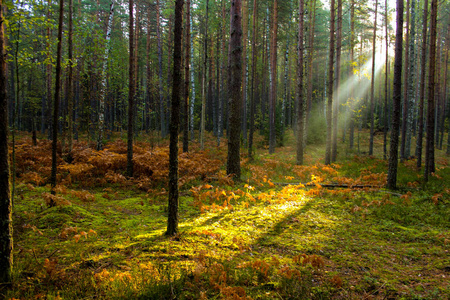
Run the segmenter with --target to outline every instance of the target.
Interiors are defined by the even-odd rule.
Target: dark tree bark
[[[370,124],[371,122],[370,128],[369,151],[369,155],[373,155],[374,139],[374,126],[375,128],[374,119],[374,92],[375,72],[375,68],[376,46],[376,36],[377,22],[378,0],[376,0],[375,5],[375,17],[372,42],[373,46],[372,61],[371,87],[370,98]]]
[[[400,159],[403,160],[408,158],[405,155],[407,132],[408,109],[408,102],[407,85],[409,74],[409,34],[410,12],[410,2],[415,0],[407,0],[406,13],[406,23],[405,52],[404,75],[403,108],[402,118],[401,133]]]
[[[243,146],[247,145],[247,86],[247,80],[248,76],[247,67],[247,47],[248,25],[248,0],[242,0],[242,82],[242,130]]]
[[[64,13],[64,0],[60,0],[59,10],[58,36],[56,70],[54,102],[52,134],[52,164],[50,181],[51,185],[51,193],[55,194],[56,179],[57,169],[57,146],[58,124],[58,117],[60,97],[61,77],[61,68],[62,46],[63,17]],[[50,203],[50,206],[54,206],[53,199]]]
[[[67,90],[68,96],[68,144],[69,162],[71,159],[71,153],[73,149],[73,111],[74,99],[73,94],[74,96],[73,89],[73,0],[69,0],[69,22],[68,43],[68,47],[69,69]]]
[[[435,111],[435,78],[436,68],[435,70],[436,62],[436,45],[437,23],[437,0],[432,0],[431,5],[430,28],[430,51],[428,82],[428,103],[427,126],[426,146],[425,153],[425,160],[424,181],[427,182],[429,177],[435,170],[434,154],[435,148],[434,150]]]
[[[428,6],[428,0],[424,0],[423,17],[422,41],[421,58],[421,64],[420,68],[421,70],[420,79],[419,102],[418,125],[418,130],[416,144],[417,169],[421,170],[422,162],[423,143],[424,121],[424,105],[425,85],[426,69],[427,35]]]
[[[135,53],[134,48],[134,28],[133,30],[134,23],[133,12],[134,0],[129,0],[129,83],[128,106],[128,118],[127,141],[127,177],[133,177],[133,134],[134,108],[135,86],[135,76],[134,65],[135,61],[134,57]]]
[[[397,176],[398,158],[399,131],[400,127],[400,116],[401,94],[401,85],[402,63],[402,54],[403,32],[403,0],[397,0],[396,34],[395,45],[394,77],[393,102],[393,107],[392,126],[390,144],[390,151],[388,169],[387,188],[392,189],[396,189]]]
[[[185,32],[185,62],[184,85],[184,117],[183,122],[184,120],[183,137],[183,152],[189,152],[189,102],[190,80],[190,50],[191,52],[190,45],[191,42],[190,39],[191,32],[190,27],[190,0],[186,0],[186,9]]]
[[[249,158],[253,158],[253,137],[254,133],[255,113],[255,106],[256,99],[255,86],[256,66],[257,62],[256,49],[256,36],[257,28],[256,24],[257,12],[257,0],[253,0],[253,16],[252,25],[253,29],[252,48],[252,54],[251,87],[251,93],[250,116],[250,126],[249,131],[248,150],[248,154]]]
[[[241,68],[242,70],[241,59],[242,52],[241,45],[241,37],[242,33],[241,22],[241,0],[232,0],[230,13],[231,17],[230,32],[230,46],[229,59],[230,63],[229,82],[229,102],[228,106],[229,110],[229,121],[228,144],[227,167],[227,173],[228,175],[232,174],[235,180],[239,180],[241,175],[240,160],[240,140],[241,126],[240,122],[241,108]]]
[[[297,139],[297,154],[296,165],[303,165],[303,156],[304,148],[303,150],[304,140],[303,142],[304,134],[304,106],[305,100],[303,94],[303,64],[304,48],[303,44],[304,36],[304,0],[299,0],[299,16],[298,39],[298,55],[297,76],[298,84],[297,88],[298,96],[298,100]]]
[[[386,41],[385,48],[386,56],[385,61],[385,74],[384,91],[385,95],[384,102],[384,115],[383,144],[383,156],[386,161],[387,157],[387,143],[388,121],[388,86],[389,64],[389,54],[388,47],[389,43],[388,24],[388,2],[389,1],[385,0],[385,37]]]
[[[269,101],[269,153],[274,153],[275,151],[276,140],[275,117],[276,104],[277,92],[277,44],[278,22],[278,0],[273,0],[272,23],[272,32],[270,47],[270,70],[271,78],[270,82]]]
[[[333,122],[332,145],[331,162],[335,162],[337,159],[337,147],[338,125],[339,108],[340,96],[340,90],[339,92],[340,84],[341,55],[342,35],[342,0],[338,0],[337,9],[337,19],[336,42],[336,58],[335,81],[335,97],[333,105]],[[332,92],[330,89],[330,93]]]
[[[7,92],[7,79],[6,77],[7,71],[5,47],[5,43],[3,11],[4,7],[3,0],[0,0],[0,284],[11,284],[13,263],[12,258],[13,252],[12,217],[12,205],[9,180],[10,178],[8,146],[8,125]]]
[[[166,235],[173,236],[178,232],[178,166],[178,135],[180,119],[180,109],[182,80],[181,71],[181,61],[182,51],[181,46],[182,34],[183,8],[184,0],[176,0],[175,5],[175,9],[173,61],[173,71],[171,107],[170,136],[169,171],[169,204],[168,211],[169,211]]]
[[[156,29],[158,49],[158,60],[159,94],[159,100],[160,120],[160,124],[161,136],[164,138],[166,135],[165,114],[164,95],[163,81],[162,62],[162,54],[161,31],[161,24],[160,9],[159,0],[156,0],[156,12],[157,16],[156,21]]]
[[[334,63],[335,41],[335,0],[331,0],[330,9],[330,33],[329,50],[328,73],[328,80],[327,84],[328,90],[327,109],[326,114],[327,128],[326,143],[325,164],[331,164],[332,139],[332,121],[333,99],[333,67]]]
[[[203,44],[204,49],[203,56],[204,54],[203,61],[202,86],[202,96],[201,117],[200,140],[200,146],[203,151],[204,148],[204,139],[206,127],[205,112],[206,114],[206,90],[207,80],[206,76],[207,72],[208,48],[207,50],[208,42],[208,26],[209,4],[209,0],[206,0],[206,7],[205,26],[204,31],[205,29]]]

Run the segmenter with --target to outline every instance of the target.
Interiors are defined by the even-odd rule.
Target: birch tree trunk
[[[408,62],[409,69],[407,85],[408,91],[407,95],[408,103],[408,113],[406,126],[405,149],[405,158],[408,159],[411,157],[411,141],[413,126],[413,117],[415,109],[415,89],[416,71],[415,64],[416,66],[415,45],[415,4],[415,0],[411,0],[411,9],[409,43],[409,64]]]
[[[110,50],[110,41],[112,28],[114,9],[114,1],[112,1],[110,5],[110,10],[109,14],[108,21],[106,36],[105,50],[102,67],[101,74],[101,81],[99,95],[99,112],[98,117],[99,115],[98,126],[99,126],[98,133],[97,146],[97,150],[103,150],[103,140],[105,125],[104,126],[105,120],[105,99],[106,89],[107,73],[106,75],[107,69]]]
[[[418,124],[418,132],[417,136],[416,145],[417,169],[420,170],[422,163],[422,157],[424,125],[424,105],[425,85],[426,69],[427,35],[428,4],[428,0],[424,0],[423,17],[422,41],[421,58],[421,67],[420,82],[419,101]]]
[[[185,62],[184,85],[184,103],[185,101],[184,110],[184,117],[183,122],[184,120],[183,133],[183,152],[189,152],[189,104],[190,80],[190,75],[189,71],[190,65],[190,36],[191,32],[190,27],[190,0],[186,0],[186,9],[185,32]]]

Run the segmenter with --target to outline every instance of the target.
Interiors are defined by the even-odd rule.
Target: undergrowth
[[[107,145],[104,151],[95,151],[94,146],[84,142],[75,143],[72,163],[59,159],[59,174],[56,195],[50,194],[49,177],[49,142],[40,141],[34,148],[28,139],[21,139],[16,150],[18,183],[14,205],[14,280],[12,289],[0,291],[6,299],[360,299],[443,299],[450,297],[448,278],[450,270],[449,248],[450,240],[449,200],[450,190],[445,183],[450,181],[448,158],[437,152],[437,170],[427,185],[423,184],[412,160],[399,164],[399,191],[385,191],[387,164],[381,158],[350,155],[343,157],[338,163],[327,166],[320,162],[322,153],[308,147],[304,166],[295,166],[295,146],[286,146],[271,155],[259,150],[252,161],[242,155],[243,182],[235,182],[223,172],[227,148],[210,143],[203,152],[194,146],[189,154],[180,154],[180,233],[171,239],[164,236],[167,219],[167,189],[168,151],[166,146],[152,147],[141,140],[135,147],[136,177],[125,178],[126,146],[120,139]],[[51,200],[56,206],[48,207]]]

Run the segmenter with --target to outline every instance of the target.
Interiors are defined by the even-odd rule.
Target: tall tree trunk
[[[355,67],[353,63],[354,61],[355,36],[355,1],[351,0],[350,17],[350,51],[351,73],[349,76],[349,78],[355,74]],[[351,89],[351,95],[350,95],[352,103],[350,109],[350,121],[349,128],[350,126],[349,141],[349,148],[353,150],[354,142],[354,129],[355,125],[354,105],[355,101],[354,96],[354,89]]]
[[[242,0],[242,132],[243,142],[244,146],[247,145],[247,79],[248,75],[247,68],[247,51],[248,29],[248,0]]]
[[[336,58],[335,81],[335,95],[333,113],[333,122],[332,145],[331,162],[335,162],[337,159],[337,147],[338,125],[339,108],[340,96],[340,90],[339,92],[340,86],[341,53],[342,37],[342,0],[338,0],[337,22],[337,28],[336,32],[337,36],[336,41]]]
[[[311,113],[312,105],[313,86],[312,82],[314,54],[315,25],[316,11],[316,0],[310,1],[311,5],[311,10],[309,14],[309,39],[308,44],[309,42],[308,49],[309,47],[307,65],[308,65],[307,90],[307,99],[306,118],[304,136],[304,144],[306,144],[308,131],[308,127]]]
[[[189,106],[190,76],[189,70],[190,64],[190,36],[191,32],[190,27],[190,0],[186,0],[186,9],[185,32],[185,61],[184,84],[184,117],[183,122],[184,120],[183,135],[183,152],[189,152]]]
[[[183,6],[184,0],[176,0],[175,5],[175,9],[173,61],[173,71],[171,109],[170,134],[169,171],[169,204],[168,211],[169,211],[166,235],[173,236],[178,232],[178,148],[178,136],[180,117],[181,88],[182,84],[181,67],[181,63],[182,49],[181,44],[182,36]]]
[[[332,156],[331,154],[332,148],[332,121],[333,99],[333,67],[334,63],[335,41],[335,0],[331,0],[330,9],[330,33],[329,50],[328,73],[328,80],[327,84],[328,88],[328,94],[326,115],[327,127],[326,143],[325,164],[330,164]]]
[[[304,134],[304,106],[305,100],[303,94],[303,74],[304,38],[304,0],[299,0],[299,16],[298,39],[298,58],[297,73],[298,87],[297,85],[298,100],[297,139],[297,154],[296,165],[303,165],[303,156],[304,148],[303,150],[304,140],[303,142]]]
[[[127,141],[127,177],[133,177],[133,136],[134,108],[135,86],[135,76],[134,65],[135,61],[134,57],[135,53],[134,48],[134,31],[133,27],[134,25],[133,10],[134,2],[133,0],[129,0],[129,82],[128,105],[128,118]]]
[[[404,83],[407,87],[408,110],[408,114],[406,126],[405,149],[405,158],[408,159],[411,157],[411,140],[413,128],[413,119],[415,108],[415,84],[416,70],[415,65],[416,61],[415,50],[415,17],[416,19],[415,10],[415,0],[411,0],[411,9],[409,41],[409,60],[408,64],[409,68],[408,73],[408,80]]]
[[[156,11],[157,15],[156,22],[157,23],[156,28],[157,37],[158,51],[158,66],[159,74],[158,72],[159,82],[159,100],[160,120],[160,124],[161,136],[163,139],[166,135],[165,115],[164,94],[163,80],[162,63],[162,59],[161,28],[161,24],[160,7],[159,0],[156,0]]]
[[[278,0],[273,0],[272,23],[272,32],[270,47],[271,47],[270,56],[270,71],[271,81],[270,80],[269,102],[269,153],[275,153],[276,138],[275,117],[276,106],[277,90],[277,46],[278,38],[277,40],[278,26]]]
[[[52,140],[52,164],[50,181],[51,185],[51,190],[52,194],[55,194],[56,181],[57,167],[57,145],[58,123],[58,117],[60,96],[61,76],[62,43],[63,20],[64,10],[64,0],[60,0],[59,7],[58,37],[56,69],[54,103],[53,117]],[[49,206],[54,206],[55,204],[52,199]]]
[[[384,111],[383,146],[383,157],[386,161],[387,157],[387,143],[388,121],[388,86],[389,64],[389,42],[388,19],[388,10],[389,12],[388,4],[388,0],[385,0],[385,43],[386,41],[385,48],[386,55],[385,62],[385,71],[384,96],[385,94],[384,103]]]
[[[189,111],[190,119],[190,130],[191,134],[190,136],[191,140],[194,139],[194,108],[196,96],[195,81],[194,60],[194,50],[193,41],[194,33],[192,33],[190,46],[191,52],[190,54],[191,56],[192,65],[190,69],[191,71],[190,73],[192,85],[192,96],[190,104],[190,113]],[[192,19],[192,17],[190,21],[191,23]]]
[[[395,47],[394,76],[393,103],[392,128],[390,142],[390,152],[388,166],[387,188],[392,189],[396,189],[398,161],[398,147],[399,139],[400,117],[401,93],[401,84],[402,62],[403,22],[403,6],[404,8],[403,0],[397,0],[396,32]]]
[[[423,139],[424,127],[424,111],[425,85],[426,69],[427,35],[428,6],[428,0],[424,0],[423,17],[422,39],[421,60],[421,64],[420,68],[421,70],[420,79],[419,102],[418,125],[418,132],[417,136],[416,145],[417,169],[421,170],[422,160]]]
[[[73,149],[73,109],[74,103],[73,80],[73,0],[69,0],[69,22],[68,45],[68,50],[69,68],[67,92],[68,96],[68,156],[68,161],[72,161],[72,155],[71,153]]]
[[[401,131],[401,137],[400,160],[408,159],[405,156],[407,130],[408,112],[408,97],[407,84],[409,76],[409,35],[410,13],[410,2],[415,0],[407,0],[406,13],[406,25],[405,52],[404,75],[404,80],[403,103],[403,109]]]
[[[229,101],[229,121],[228,144],[227,167],[227,174],[232,175],[235,180],[239,180],[241,175],[240,160],[240,140],[241,126],[240,122],[241,108],[241,83],[242,67],[241,58],[242,54],[241,41],[242,32],[241,23],[241,0],[232,0],[230,13],[231,17],[230,32],[230,43],[229,62],[230,60],[229,85],[230,94]]]
[[[425,153],[425,160],[424,181],[427,182],[431,173],[435,172],[434,151],[435,153],[434,144],[435,114],[435,94],[436,50],[437,17],[437,0],[432,0],[431,5],[430,28],[430,52],[428,82],[428,103],[427,126],[426,146]]]
[[[375,70],[376,48],[376,38],[377,22],[378,0],[376,0],[375,5],[375,17],[372,42],[373,46],[372,61],[371,87],[370,102],[370,119],[371,125],[370,129],[369,150],[369,155],[373,155],[374,139],[374,129],[375,125],[374,120],[374,90],[375,74]]]
[[[252,58],[251,81],[251,93],[250,116],[250,126],[249,131],[248,150],[248,154],[249,158],[253,158],[253,140],[255,121],[255,110],[256,104],[255,106],[256,99],[255,86],[256,66],[257,62],[256,49],[256,36],[257,28],[256,24],[257,12],[257,0],[253,0],[253,5],[252,28],[253,29],[252,48]]]
[[[13,257],[12,209],[12,204],[10,192],[10,174],[9,163],[8,140],[8,121],[7,80],[7,71],[5,45],[4,25],[3,11],[4,7],[3,0],[0,0],[0,284],[11,284],[12,279]]]
[[[103,148],[104,125],[105,115],[105,96],[106,92],[107,70],[108,62],[110,50],[110,40],[112,28],[114,9],[114,1],[112,1],[110,5],[110,10],[108,20],[106,36],[106,40],[105,51],[102,64],[101,77],[101,81],[99,95],[99,112],[98,127],[99,127],[98,131],[97,150],[102,150]]]
[[[203,44],[204,48],[203,47],[204,53],[203,67],[202,80],[202,95],[201,118],[200,141],[200,146],[203,151],[204,148],[204,143],[206,124],[205,116],[206,112],[206,87],[207,81],[206,77],[207,71],[207,66],[208,54],[207,50],[208,40],[208,26],[209,4],[209,0],[206,0],[206,9],[205,24],[204,29],[205,31]]]

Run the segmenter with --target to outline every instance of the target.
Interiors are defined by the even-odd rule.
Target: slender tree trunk
[[[408,110],[408,114],[406,126],[405,149],[405,158],[408,159],[411,157],[411,142],[413,127],[413,120],[415,108],[415,84],[416,70],[415,65],[416,61],[415,50],[415,4],[415,0],[411,0],[411,17],[410,23],[409,46],[409,60],[408,64],[409,68],[408,73],[408,80],[404,83],[407,87]]]
[[[160,7],[159,0],[157,0],[156,5],[157,18],[156,23],[157,23],[156,28],[158,48],[158,59],[159,75],[159,100],[160,120],[160,124],[161,136],[163,139],[166,135],[165,115],[164,94],[163,80],[162,63],[162,55],[161,32],[161,24]]]
[[[394,77],[393,104],[392,126],[390,144],[390,152],[388,166],[387,188],[396,190],[398,160],[398,149],[399,137],[400,119],[401,89],[402,56],[403,28],[403,0],[397,0],[396,34],[395,45]]]
[[[51,190],[52,194],[55,194],[56,181],[57,167],[57,145],[58,123],[58,117],[60,96],[61,74],[62,41],[63,21],[64,9],[64,0],[60,0],[58,30],[57,58],[56,65],[55,89],[54,104],[53,116],[52,141],[52,164],[50,181],[51,185]],[[52,200],[49,205],[53,207],[56,203],[55,204]]]
[[[129,0],[129,83],[128,106],[128,118],[127,141],[127,177],[133,177],[133,136],[134,108],[135,86],[135,76],[134,65],[135,61],[134,57],[135,53],[134,48],[134,31],[133,27],[134,25],[133,10],[134,2],[133,0]]]
[[[350,17],[350,31],[351,29],[350,37],[350,48],[351,74],[348,76],[354,76],[355,72],[355,67],[353,63],[354,61],[355,36],[355,1],[351,0]],[[354,117],[355,119],[354,112],[354,105],[355,101],[354,94],[354,89],[351,89],[351,95],[350,95],[352,103],[350,109],[350,123],[349,128],[350,126],[349,141],[349,148],[353,150],[354,142],[354,130],[355,124]]]
[[[175,9],[173,61],[173,70],[171,111],[170,134],[169,173],[169,204],[168,211],[169,211],[166,235],[173,236],[178,232],[178,166],[178,136],[180,117],[181,88],[182,84],[181,67],[181,63],[182,49],[181,45],[182,35],[183,8],[184,0],[176,0],[175,5]]]
[[[332,145],[331,162],[335,162],[337,159],[337,149],[338,127],[339,106],[340,98],[340,83],[341,55],[342,33],[342,0],[338,0],[337,22],[337,26],[336,35],[337,35],[336,42],[336,58],[335,81],[335,87],[334,91],[335,93],[333,106],[333,120]]]
[[[435,94],[436,50],[437,17],[437,0],[432,0],[431,5],[430,28],[430,57],[429,62],[428,85],[428,103],[427,126],[426,146],[425,153],[425,160],[424,181],[427,182],[429,177],[431,173],[435,172],[434,153],[435,151],[434,147],[435,111]]]
[[[114,1],[112,1],[110,5],[110,9],[107,28],[106,37],[105,53],[103,59],[101,74],[101,81],[99,95],[99,112],[98,127],[99,127],[98,131],[97,150],[103,150],[103,145],[105,113],[105,96],[106,92],[107,70],[108,62],[110,50],[110,40],[112,28],[114,9]]]
[[[327,84],[328,88],[327,111],[326,110],[327,130],[326,143],[325,164],[330,164],[332,156],[331,152],[332,150],[332,121],[333,99],[333,67],[334,63],[335,41],[335,0],[331,0],[330,9],[330,35],[329,50],[328,73],[328,80]]]
[[[241,41],[242,32],[241,23],[241,0],[232,0],[230,13],[231,17],[230,32],[230,43],[229,62],[230,60],[229,85],[230,94],[229,101],[229,123],[230,129],[228,133],[228,138],[227,175],[233,175],[234,180],[239,180],[241,175],[240,160],[240,138],[241,128],[240,119],[242,103],[241,102],[241,85],[242,65],[241,58],[242,54]]]
[[[248,154],[249,158],[253,158],[253,141],[255,121],[255,106],[256,99],[255,86],[256,66],[257,62],[256,49],[256,36],[257,28],[256,24],[257,12],[257,0],[253,0],[253,5],[252,28],[253,29],[252,48],[252,58],[251,81],[251,93],[250,116],[250,124],[249,133],[248,150]]]
[[[403,103],[403,109],[401,131],[401,138],[400,159],[402,160],[406,159],[405,154],[407,129],[408,111],[408,97],[407,84],[409,76],[409,36],[410,14],[410,2],[415,0],[407,0],[406,13],[406,33],[405,44],[406,46],[405,51],[404,74],[404,80]]]
[[[304,0],[299,0],[299,16],[298,39],[298,55],[297,76],[298,84],[297,88],[298,96],[298,100],[297,139],[297,154],[296,165],[303,165],[303,156],[304,148],[303,150],[304,140],[303,142],[304,134],[304,106],[305,100],[303,94],[303,64],[304,48],[303,44],[304,40]]]
[[[388,121],[388,86],[389,64],[389,42],[388,19],[388,13],[389,9],[387,0],[385,0],[385,43],[386,41],[385,48],[386,55],[385,62],[385,75],[384,92],[385,96],[384,103],[384,117],[383,140],[383,157],[386,161],[387,157],[387,143]]]
[[[9,163],[8,140],[8,111],[7,88],[7,71],[5,46],[4,22],[3,13],[4,7],[3,0],[0,0],[0,284],[11,284],[12,279],[13,257],[12,208],[12,201],[10,193],[10,174]]]
[[[307,88],[307,99],[306,118],[304,134],[304,144],[306,144],[308,131],[308,127],[311,113],[312,105],[313,86],[312,82],[313,76],[314,46],[315,32],[316,4],[317,0],[312,0],[311,8],[311,12],[309,14],[309,44],[308,59],[307,63],[308,67]]]
[[[247,79],[248,75],[247,68],[247,51],[248,29],[248,0],[242,0],[242,82],[242,126],[242,130],[243,146],[247,145]]]
[[[195,82],[194,60],[194,53],[193,38],[194,36],[192,32],[190,48],[191,50],[191,54],[190,52],[192,64],[190,69],[190,73],[192,85],[192,96],[190,104],[190,114],[189,112],[190,118],[190,130],[191,134],[190,136],[191,140],[194,139],[194,108],[196,95]],[[190,23],[192,20],[191,18]]]
[[[425,85],[426,69],[427,35],[428,6],[428,0],[425,0],[424,4],[423,13],[423,21],[422,38],[421,61],[421,67],[420,81],[419,102],[418,125],[418,131],[416,144],[417,169],[421,170],[422,160],[423,139],[424,127],[424,111]]]
[[[376,0],[375,5],[375,17],[373,33],[373,38],[372,42],[373,46],[372,61],[371,87],[370,102],[370,119],[371,125],[370,129],[369,150],[369,155],[373,155],[374,139],[374,129],[375,125],[374,120],[374,90],[375,74],[375,70],[376,48],[376,38],[377,22],[378,0]]]
[[[270,97],[269,102],[269,153],[275,153],[276,138],[275,117],[276,108],[277,90],[277,49],[278,17],[278,0],[273,0],[272,23],[272,29],[270,59],[270,70],[271,76],[269,96]]]
[[[204,143],[206,124],[205,116],[206,112],[206,93],[207,77],[206,79],[207,69],[208,51],[207,47],[208,43],[208,24],[209,4],[209,0],[206,0],[206,7],[205,26],[204,30],[205,30],[203,45],[204,55],[203,65],[202,82],[202,97],[201,118],[200,141],[200,146],[203,151],[204,148]]]
[[[191,32],[190,27],[190,0],[186,0],[186,9],[185,32],[185,62],[184,85],[184,103],[185,101],[184,110],[184,117],[183,122],[184,120],[183,135],[183,152],[189,152],[189,106],[190,78],[189,68],[190,66],[190,36]]]
[[[69,0],[69,23],[68,44],[68,48],[69,68],[67,92],[68,96],[68,156],[68,161],[72,161],[72,155],[71,153],[73,149],[73,109],[74,103],[73,80],[73,0]]]

